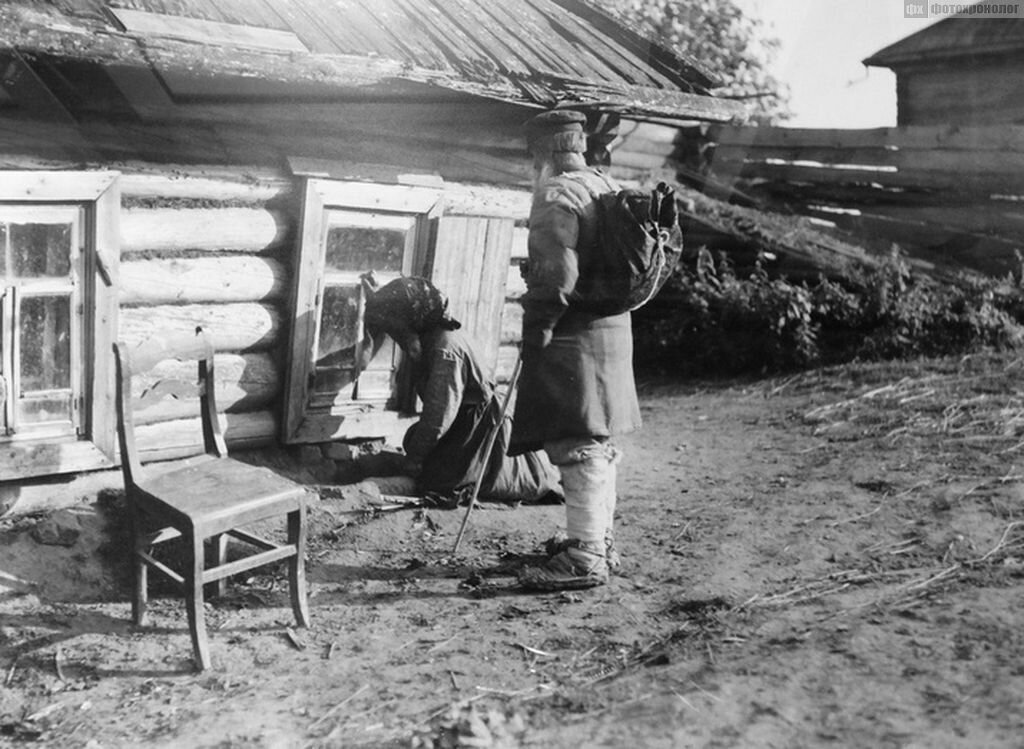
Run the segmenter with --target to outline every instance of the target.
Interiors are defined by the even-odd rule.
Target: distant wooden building
[[[896,75],[897,87],[898,125],[965,125],[1024,124],[1024,18],[966,18],[944,19],[875,53],[863,61],[865,65],[890,68]]]
[[[282,443],[320,445],[393,434],[408,404],[399,352],[386,343],[363,372],[355,365],[363,342],[361,273],[372,269],[383,282],[400,274],[427,275],[445,290],[494,371],[508,372],[518,334],[517,296],[523,289],[513,259],[522,253],[529,194],[520,123],[541,108],[564,106],[641,121],[727,120],[741,113],[736,104],[709,96],[714,81],[695,60],[657,46],[585,0],[335,0],[82,0],[47,3],[14,0],[0,4],[0,508],[25,480],[116,466],[111,342],[136,341],[150,333],[207,327],[217,347],[221,416],[232,448]],[[182,403],[136,433],[149,458],[172,458],[181,451],[181,428],[192,404]]]

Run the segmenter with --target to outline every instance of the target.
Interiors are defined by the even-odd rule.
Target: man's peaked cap
[[[587,117],[579,111],[563,109],[544,112],[528,120],[525,125],[527,144],[528,149],[534,153],[549,153],[564,152],[583,153],[586,149],[586,140],[583,127]]]

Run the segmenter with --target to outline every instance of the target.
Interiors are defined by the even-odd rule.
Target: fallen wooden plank
[[[709,139],[719,144],[797,147],[804,148],[848,148],[852,147],[918,149],[931,150],[936,148],[1001,151],[1024,151],[1024,125],[1007,125],[965,127],[952,125],[855,129],[817,129],[807,128],[712,126],[709,131]]]

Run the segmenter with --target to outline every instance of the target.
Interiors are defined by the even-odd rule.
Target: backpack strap
[[[619,185],[609,177],[601,172],[593,169],[585,170],[581,170],[566,172],[556,175],[556,178],[564,178],[581,185],[585,188],[593,200],[601,195],[610,192],[616,191],[620,189]],[[602,184],[600,190],[596,184],[599,180]]]

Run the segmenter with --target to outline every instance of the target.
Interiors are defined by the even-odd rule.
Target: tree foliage
[[[714,92],[719,96],[749,99],[752,118],[760,120],[777,121],[788,117],[788,88],[770,73],[769,66],[778,51],[779,41],[769,35],[762,21],[741,11],[734,0],[599,0],[606,9],[642,30],[648,30],[664,46],[684,52],[710,70],[724,84]]]
[[[872,361],[971,353],[987,349],[1020,349],[1024,344],[1024,275],[1020,271],[1005,278],[965,277],[958,283],[945,283],[913,272],[898,250],[876,266],[851,270],[841,281],[822,278],[812,283],[799,283],[770,275],[759,261],[748,277],[739,277],[724,254],[716,263],[710,251],[701,247],[693,267],[682,266],[655,301],[633,313],[635,349],[640,367],[666,370],[685,375],[704,375],[777,372],[859,360]]]

